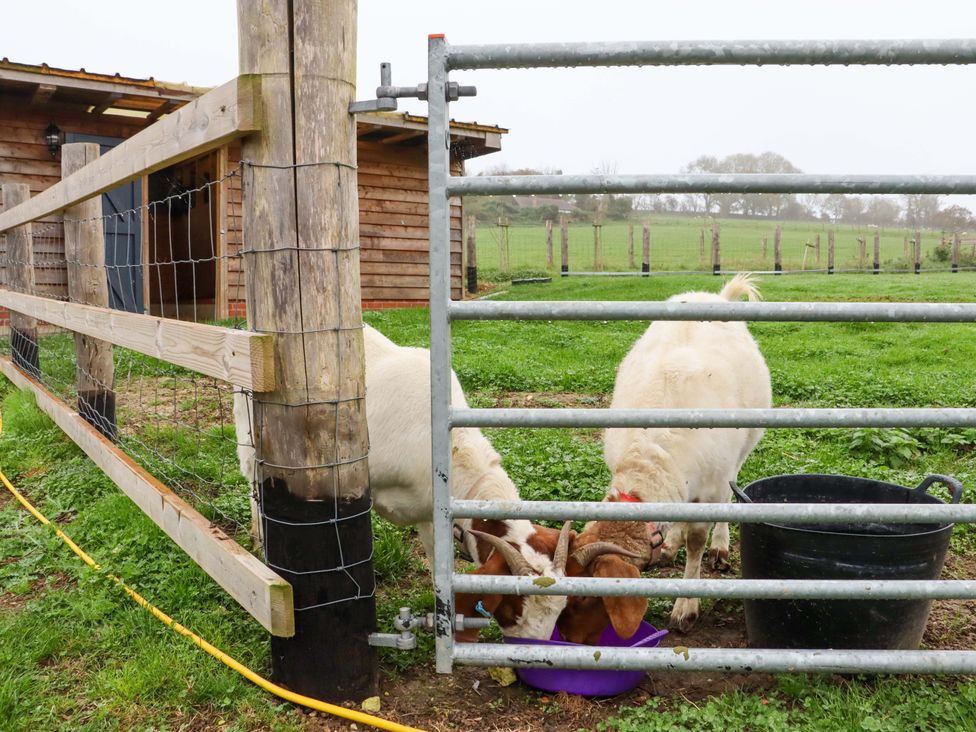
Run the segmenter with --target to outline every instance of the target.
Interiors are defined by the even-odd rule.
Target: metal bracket
[[[409,97],[427,101],[427,83],[422,83],[412,87],[401,87],[392,85],[392,71],[390,62],[382,62],[380,66],[380,85],[376,89],[376,99],[351,102],[348,110],[352,114],[375,111],[397,111],[397,103],[396,99]],[[455,101],[464,96],[475,96],[477,91],[475,86],[462,86],[455,82],[448,82],[445,93],[447,101]]]
[[[401,650],[414,650],[417,645],[417,640],[414,630],[419,628],[428,629],[434,629],[434,613],[429,613],[424,616],[414,615],[409,607],[401,607],[398,615],[394,620],[394,626],[398,633],[371,633],[368,637],[368,645],[376,647],[389,647]],[[488,626],[492,620],[485,618],[466,617],[458,613],[455,618],[455,632],[471,628],[483,628]]]

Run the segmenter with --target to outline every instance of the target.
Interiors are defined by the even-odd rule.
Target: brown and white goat
[[[660,321],[652,323],[620,364],[610,408],[767,408],[771,406],[770,374],[756,343],[743,322]],[[764,432],[761,428],[731,429],[612,428],[605,431],[604,456],[612,475],[609,499],[632,497],[645,502],[728,502],[731,497],[729,485]],[[686,549],[685,578],[698,578],[710,527],[708,523],[674,523],[667,528],[663,550],[664,558],[673,558],[683,544]],[[744,297],[754,301],[760,297],[751,275],[736,275],[719,293],[689,292],[669,298],[678,302],[729,302]],[[684,632],[691,630],[699,614],[698,598],[679,598],[671,613],[671,625]],[[727,565],[729,548],[728,524],[716,524],[711,539],[711,556],[716,566]]]
[[[415,525],[429,560],[433,558],[430,380],[430,355],[427,349],[398,346],[369,325],[364,325],[367,426],[370,440],[369,475],[374,508],[378,514],[397,525]],[[522,520],[482,520],[460,519],[456,522],[466,551],[480,567],[477,571],[483,574],[529,574],[559,577],[565,572],[569,527],[560,545],[560,532]],[[496,501],[520,501],[519,492],[501,465],[500,457],[478,428],[460,428],[452,430],[451,493],[456,498]],[[470,616],[478,599],[483,599],[482,609],[494,615],[504,633],[519,637],[548,639],[567,598],[556,596],[474,598],[458,595],[459,611]],[[235,422],[239,438],[238,454],[242,473],[253,480],[255,474],[254,451],[251,442],[250,406],[246,395],[237,392],[234,403]],[[452,372],[452,404],[462,407],[468,406],[456,375]],[[260,544],[256,502],[252,501],[255,541]],[[459,636],[469,640],[477,631]]]

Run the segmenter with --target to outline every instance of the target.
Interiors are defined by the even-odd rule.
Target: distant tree
[[[973,214],[969,209],[959,205],[955,205],[939,210],[933,223],[935,228],[939,228],[949,232],[958,233],[976,228],[976,219]]]
[[[897,224],[901,215],[901,208],[896,201],[889,198],[878,196],[871,196],[867,200],[863,213],[865,222],[877,226],[888,226]]]
[[[932,228],[936,226],[936,222],[939,212],[939,196],[931,194],[911,194],[903,196],[904,206],[904,221],[907,226],[913,228]]]
[[[782,216],[787,214],[803,217],[809,215],[807,209],[795,194],[737,194],[692,194],[686,199],[701,213],[725,216],[735,215],[773,217]],[[709,155],[701,156],[684,167],[681,172],[692,174],[709,173],[773,173],[778,174],[803,172],[783,156],[773,152],[765,152],[758,155],[750,153],[733,154],[720,159]]]

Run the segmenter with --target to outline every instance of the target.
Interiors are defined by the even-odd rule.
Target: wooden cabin
[[[240,142],[151,174],[103,195],[103,214],[115,214],[106,225],[106,252],[112,308],[200,320],[244,315],[243,243],[241,221]],[[60,180],[61,166],[58,143],[97,141],[104,152],[207,90],[184,85],[16,63],[0,60],[0,182],[26,182],[34,195]],[[428,298],[427,178],[426,118],[403,113],[387,112],[357,115],[362,299],[365,308],[424,305]],[[58,216],[34,225],[36,281],[40,294],[64,298],[67,293],[62,233]],[[500,150],[503,127],[451,122],[452,173],[463,174],[465,160]],[[462,201],[451,201],[452,297],[461,298]]]

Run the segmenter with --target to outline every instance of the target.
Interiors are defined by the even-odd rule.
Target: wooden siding
[[[424,305],[429,298],[427,212],[427,171],[426,148],[423,137],[395,143],[360,140],[358,147],[362,297],[366,307]],[[0,181],[27,183],[35,195],[60,180],[60,159],[53,159],[42,141],[44,128],[53,121],[65,131],[125,139],[146,126],[142,119],[88,114],[76,108],[57,105],[42,106],[11,103],[4,97],[0,102]],[[217,304],[218,315],[241,316],[245,297],[240,175],[228,177],[219,188],[219,246],[225,256],[216,275],[217,299],[208,291],[206,299]],[[52,217],[35,225],[35,257],[38,294],[63,298],[67,293],[60,217]],[[451,199],[451,298],[462,297],[462,209],[460,199]],[[160,273],[167,269],[151,265],[166,259],[150,250],[152,234],[148,233],[143,249],[147,265],[147,290],[151,290],[147,303],[159,300],[161,286],[165,302],[171,286],[159,282]],[[240,144],[230,144],[219,154],[216,172],[218,178],[239,169]],[[463,160],[452,161],[452,174],[463,174]],[[5,238],[0,234],[0,254]]]

